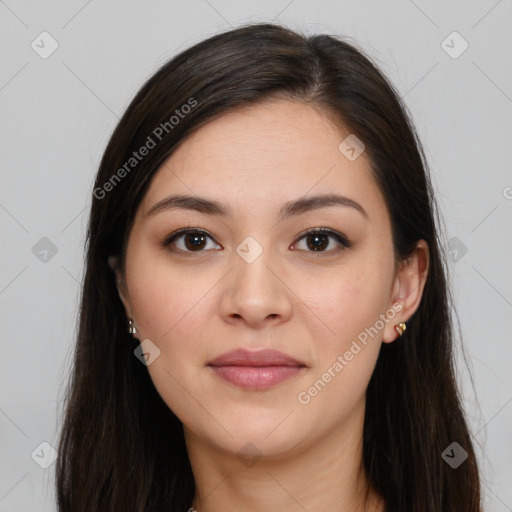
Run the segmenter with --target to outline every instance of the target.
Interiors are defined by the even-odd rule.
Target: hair
[[[420,305],[409,321],[406,332],[392,343],[383,344],[366,392],[362,463],[372,486],[384,499],[387,512],[481,512],[479,470],[455,375],[448,266],[439,240],[440,222],[424,152],[401,97],[361,49],[337,36],[319,34],[307,36],[274,23],[248,24],[203,40],[168,61],[141,87],[117,125],[107,145],[96,176],[85,245],[86,256],[76,343],[66,392],[56,468],[57,503],[59,512],[186,511],[193,501],[195,486],[181,423],[156,391],[146,367],[133,355],[136,340],[128,333],[126,316],[108,260],[113,255],[119,257],[118,268],[123,270],[126,244],[138,206],[155,172],[182,142],[201,126],[235,109],[272,99],[304,102],[328,115],[364,143],[372,172],[390,213],[395,262],[407,261],[420,238],[429,245],[429,269]],[[442,459],[443,451],[453,442],[460,443],[469,457],[455,470]],[[144,158],[134,158],[134,151],[154,143]]]

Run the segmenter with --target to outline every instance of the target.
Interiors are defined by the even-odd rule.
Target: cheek
[[[383,282],[383,275],[372,270],[369,265],[360,269],[351,268],[330,277],[316,293],[308,295],[308,302],[329,329],[330,346],[335,347],[339,350],[366,329],[375,324],[385,307],[387,295],[387,291]]]
[[[178,332],[188,326],[187,333],[190,338],[194,331],[200,332],[202,325],[197,323],[201,317],[200,312],[208,300],[207,293],[215,286],[216,278],[207,273],[202,273],[200,279],[196,278],[199,272],[170,265],[163,262],[142,257],[133,259],[133,266],[134,270],[128,283],[133,313],[138,322],[141,332],[145,337],[159,340],[163,343],[176,338]],[[196,328],[191,330],[192,318]]]
[[[349,275],[338,274],[337,279],[331,279],[321,294],[310,295],[308,300],[323,323],[329,327],[328,335],[320,336],[318,330],[312,330],[312,337],[315,341],[316,359],[311,377],[303,388],[298,402],[312,414],[316,410],[326,418],[338,416],[342,410],[349,411],[362,398],[376,363],[381,345],[383,323],[380,316],[384,311],[387,296],[385,287],[382,281],[382,274],[368,270],[354,271],[353,267]]]
[[[190,396],[200,396],[204,391],[197,391],[196,386],[198,374],[204,365],[207,356],[204,345],[205,335],[208,331],[208,321],[213,313],[207,291],[214,286],[216,280],[205,275],[200,279],[195,279],[185,272],[155,264],[141,267],[152,270],[132,274],[130,293],[134,317],[138,319],[141,340],[149,339],[160,349],[160,354],[147,368],[156,389],[164,401],[181,421],[196,421],[198,413]]]
[[[200,272],[196,269],[173,266],[164,261],[150,261],[148,257],[141,256],[132,260],[134,271],[130,274],[131,279],[128,283],[133,314],[139,328],[141,340],[149,339],[160,349],[160,356],[153,366],[163,366],[181,380],[194,377],[193,373],[202,368],[209,356],[208,349],[211,345],[205,346],[216,310],[213,290],[219,279],[215,273]],[[142,260],[146,263],[138,265]]]

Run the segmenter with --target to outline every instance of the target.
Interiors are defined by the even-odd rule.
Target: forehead
[[[343,128],[334,125],[324,113],[304,103],[281,100],[273,100],[232,111],[206,124],[185,140],[157,171],[139,209],[145,212],[155,203],[174,192],[208,196],[229,204],[240,211],[249,206],[253,212],[256,205],[269,209],[279,206],[285,202],[307,194],[316,194],[337,192],[361,202],[370,215],[382,215],[385,204],[371,173],[369,160],[364,152],[354,160],[349,160],[344,152],[340,151],[339,146],[351,133]]]

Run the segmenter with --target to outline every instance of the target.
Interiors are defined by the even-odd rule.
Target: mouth
[[[290,379],[300,373],[306,367],[286,366],[269,366],[265,367],[243,366],[212,366],[213,371],[221,378],[226,381],[239,387],[247,389],[265,389],[273,386]]]
[[[274,350],[251,351],[244,349],[239,349],[221,355],[207,364],[219,378],[241,388],[259,390],[269,388],[303,373],[308,368],[305,364],[281,352]]]

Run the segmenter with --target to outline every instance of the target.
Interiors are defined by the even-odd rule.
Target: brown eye
[[[306,236],[308,243],[308,248],[314,251],[323,251],[329,244],[329,236],[325,234],[311,234]]]
[[[188,233],[183,235],[185,245],[188,250],[203,249],[205,245],[206,237],[203,233]]]
[[[305,239],[306,243],[306,251],[311,252],[327,253],[336,252],[352,246],[351,242],[343,235],[337,232],[327,228],[313,228],[306,231],[306,233],[299,238],[299,241]],[[327,247],[332,247],[333,244],[334,248],[326,250]],[[335,240],[334,244],[331,243],[331,240]],[[338,247],[336,249],[336,243]]]
[[[208,239],[213,240],[207,233],[201,230],[185,228],[187,229],[182,229],[172,234],[163,241],[161,245],[175,252],[204,252],[204,250],[208,244]],[[219,244],[213,244],[215,245],[220,248]]]

